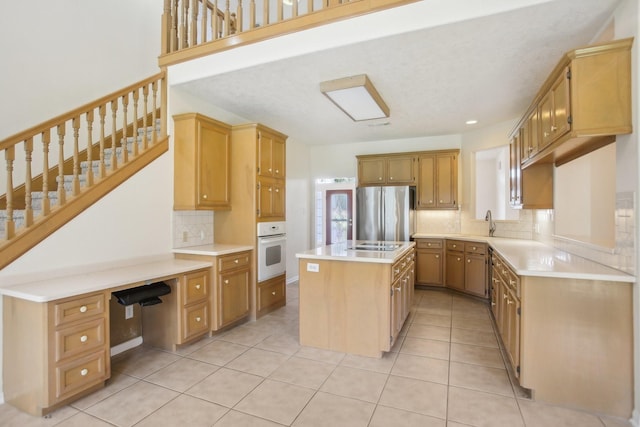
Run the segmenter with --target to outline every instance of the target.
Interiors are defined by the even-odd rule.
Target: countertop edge
[[[179,260],[170,258],[162,261],[157,261],[88,273],[72,274],[51,279],[4,286],[0,286],[0,295],[13,297],[34,302],[43,303],[94,292],[98,292],[133,284],[142,283],[165,277],[213,267],[211,262],[201,261]]]
[[[172,253],[177,254],[203,255],[210,256],[219,256],[256,249],[252,246],[246,245],[220,244],[218,245],[214,244],[213,245],[191,246],[192,247],[176,248],[172,249]]]
[[[551,254],[562,255],[569,253],[537,241],[533,240],[512,239],[501,237],[478,236],[472,235],[460,235],[448,233],[416,233],[411,237],[415,239],[446,239],[468,241],[477,241],[486,243],[503,258],[516,273],[520,276],[541,277],[571,279],[586,280],[596,280],[627,283],[635,283],[637,280],[635,276],[594,261],[575,255],[568,254],[579,259],[582,263],[607,271],[592,273],[588,273],[577,271],[541,271],[526,269],[519,265],[513,259],[505,250],[504,245],[513,244],[529,244],[533,248],[537,247],[542,248]],[[502,251],[499,245],[503,244]]]

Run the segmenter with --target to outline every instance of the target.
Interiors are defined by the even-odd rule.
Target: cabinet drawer
[[[447,240],[446,243],[446,249],[450,251],[464,251],[465,247],[465,242],[463,241],[451,240]]]
[[[101,293],[57,303],[54,304],[54,316],[55,326],[59,326],[64,324],[83,319],[96,315],[103,314],[105,310],[104,295]]]
[[[222,272],[240,267],[249,266],[250,262],[250,252],[243,252],[239,253],[222,256],[218,258],[218,268],[219,272]]]
[[[486,254],[487,252],[487,245],[483,243],[473,242],[465,242],[465,252],[469,253],[482,254]]]
[[[257,308],[259,312],[260,311],[274,304],[281,302],[285,297],[285,281],[279,281],[270,284],[264,285],[259,287],[258,294],[258,304]]]
[[[182,288],[182,293],[183,305],[187,305],[205,299],[208,295],[207,273],[203,272],[186,275],[186,282]]]
[[[105,345],[105,318],[99,318],[89,322],[61,329],[55,332],[55,361],[57,362],[63,359],[92,350]]]
[[[443,241],[440,239],[418,239],[417,238],[416,243],[417,248],[424,249],[435,249],[442,248],[443,246]]]
[[[182,312],[183,318],[183,341],[208,331],[209,329],[209,315],[208,304],[206,301],[191,307],[184,308]]]
[[[90,354],[84,357],[60,365],[55,368],[55,386],[56,392],[55,396],[57,400],[65,398],[80,391],[91,387],[107,379],[106,350],[103,349],[98,352]]]

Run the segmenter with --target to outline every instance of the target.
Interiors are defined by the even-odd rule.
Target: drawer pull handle
[[[81,376],[85,376],[89,373],[88,369],[85,368],[81,370],[80,373]]]
[[[279,174],[279,170],[277,168],[275,171],[276,174]]]
[[[272,291],[271,294],[275,296],[276,295],[276,291]]]
[[[431,246],[433,244],[429,243],[428,242],[427,246]]]
[[[474,245],[472,248],[473,251],[476,251],[477,249],[476,245],[475,247]]]
[[[491,305],[494,306],[497,304],[495,302],[491,302]]]
[[[229,280],[227,279],[225,279],[224,283],[227,284],[229,283]]]
[[[398,292],[402,291],[401,290],[401,287],[397,287],[394,289]]]
[[[235,259],[234,262],[234,263],[238,264],[239,263],[239,259]]]
[[[196,290],[200,290],[201,286],[200,284],[197,284],[195,287]]]
[[[398,274],[400,270],[399,269],[395,269],[395,274]]]
[[[87,342],[88,338],[88,336],[87,335],[83,335],[80,337],[80,341],[83,343]]]
[[[457,257],[457,261],[461,261],[461,258],[459,257]]]
[[[511,280],[509,280],[510,285],[514,285],[517,283],[515,281]]]
[[[513,304],[513,301],[509,299],[508,298],[507,303],[508,305]]]
[[[195,318],[196,322],[198,322],[198,324],[201,320],[201,316],[200,318],[199,316]]]
[[[453,244],[452,247],[455,248],[458,246],[455,244]]]
[[[87,307],[88,306],[84,305],[80,307],[79,310],[81,313],[85,313],[87,311]]]
[[[507,299],[509,297],[505,294],[503,294],[503,299]]]
[[[467,263],[470,263],[471,261],[471,259],[467,259]]]
[[[271,173],[272,172],[272,168],[269,168],[268,171],[269,172]]]

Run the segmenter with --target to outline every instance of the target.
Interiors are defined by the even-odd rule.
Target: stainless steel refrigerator
[[[358,187],[356,194],[357,201],[356,206],[357,240],[392,241],[408,241],[414,233],[414,211],[415,187],[403,186],[383,186],[379,187]]]

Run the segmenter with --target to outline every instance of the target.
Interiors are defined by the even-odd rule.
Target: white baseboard
[[[125,342],[117,345],[113,347],[111,347],[110,352],[111,357],[112,357],[125,351],[137,347],[143,343],[143,338],[140,336]]]
[[[634,409],[632,413],[632,418],[628,421],[630,421],[633,427],[640,427],[640,413],[638,410]]]
[[[299,280],[299,276],[295,276],[295,277],[288,278],[286,281],[286,285],[291,284]]]

